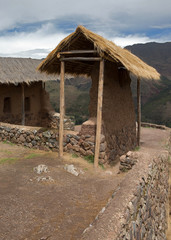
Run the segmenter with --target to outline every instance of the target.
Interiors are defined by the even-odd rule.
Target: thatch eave
[[[0,57],[0,84],[13,84],[15,85],[23,83],[30,85],[31,83],[40,81],[45,82],[51,80],[56,80],[57,76],[52,75],[50,76],[45,75],[47,74],[42,74],[36,71],[36,68],[38,64],[40,64],[41,60],[28,58],[10,58]]]
[[[112,42],[88,30],[82,26],[78,26],[75,32],[72,33],[62,40],[53,51],[49,53],[47,57],[46,57],[37,68],[40,72],[44,72],[48,74],[60,74],[60,60],[57,58],[57,54],[62,51],[71,50],[91,50],[96,49],[99,55],[99,56],[109,61],[115,62],[119,66],[123,66],[130,72],[137,77],[148,79],[153,79],[157,80],[160,79],[160,74],[152,67],[148,65],[139,58],[127,50],[117,46]],[[74,75],[79,75],[72,65],[71,63],[69,68],[66,67],[66,73]],[[90,76],[90,72],[87,72],[86,75]]]

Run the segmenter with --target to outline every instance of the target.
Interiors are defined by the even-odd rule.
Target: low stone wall
[[[48,121],[47,126],[48,128],[59,129],[60,119],[60,113],[52,112],[51,111],[48,115]],[[67,130],[74,130],[75,124],[72,118],[71,120],[71,117],[67,116],[66,116],[64,118],[64,129]]]
[[[108,204],[97,217],[94,223],[91,224],[83,233],[82,239],[87,240],[92,240],[96,239],[101,240],[148,240],[165,240],[166,238],[165,234],[167,227],[166,204],[168,197],[168,152],[166,151],[153,157],[149,154],[139,153],[139,157],[135,166],[127,173],[126,177],[113,195]]]
[[[0,141],[9,141],[13,143],[17,144],[31,148],[49,151],[50,150],[54,151],[58,151],[59,145],[59,134],[57,129],[48,130],[44,128],[34,127],[30,127],[0,123]],[[74,153],[81,156],[94,156],[95,141],[95,137],[90,135],[81,135],[73,131],[65,131],[64,138],[64,151]],[[100,152],[100,161],[101,165],[107,161],[106,150],[107,146],[104,135],[101,135]]]
[[[158,129],[165,130],[168,128],[164,125],[161,125],[149,123],[141,122],[141,126],[144,127],[157,128]]]

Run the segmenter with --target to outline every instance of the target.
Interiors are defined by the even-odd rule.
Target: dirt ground
[[[82,158],[77,158],[73,155],[65,154],[64,160],[59,160],[56,153],[29,149],[7,143],[0,143],[0,235],[0,240],[77,240],[86,227],[93,221],[99,212],[106,204],[108,200],[119,184],[127,174],[117,174],[118,170],[118,165],[109,169],[104,169],[100,168],[95,172],[92,165]],[[140,151],[158,151],[165,148],[165,143],[168,136],[168,131],[163,130],[142,128],[142,138]],[[32,170],[40,164],[44,164],[48,166],[49,172],[40,175],[46,177],[51,177],[54,181],[38,181],[39,175]],[[77,177],[67,172],[64,169],[65,164],[74,164],[78,170],[82,170],[82,173]]]
[[[59,160],[56,153],[33,150],[14,145],[0,143],[0,221],[0,240],[32,240],[47,239],[51,240],[64,239],[78,239],[82,232],[94,219],[99,212],[106,204],[123,176],[116,174],[117,167],[109,172],[103,169],[99,169],[98,172],[94,172],[92,164],[88,163],[83,159],[75,158],[71,155],[66,154],[64,160]],[[37,181],[39,175],[32,170],[40,164],[44,164],[48,166],[49,172],[40,175],[45,177],[49,176],[54,180],[53,182],[47,181],[48,182]],[[72,164],[85,173],[77,177],[65,171],[64,167],[66,163]]]

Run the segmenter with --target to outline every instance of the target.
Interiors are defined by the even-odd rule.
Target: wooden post
[[[24,127],[25,123],[25,99],[24,88],[24,84],[21,84],[22,90],[22,100],[21,98],[22,102],[22,123],[21,123]]]
[[[98,95],[97,110],[97,118],[96,135],[95,151],[94,162],[94,167],[97,168],[98,166],[99,155],[100,145],[101,133],[102,117],[102,110],[103,94],[104,75],[104,62],[103,58],[100,62],[99,77]]]
[[[140,83],[140,79],[138,76],[137,83],[137,121],[138,125],[137,134],[137,145],[140,146],[140,142],[141,128],[141,90]]]
[[[62,158],[63,156],[63,141],[64,119],[64,83],[65,69],[65,65],[63,61],[61,61],[61,70],[60,87],[60,118],[59,135],[59,157]]]

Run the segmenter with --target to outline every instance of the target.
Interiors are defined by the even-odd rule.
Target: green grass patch
[[[89,156],[85,156],[84,158],[88,163],[93,164],[94,162],[94,156],[92,155],[87,155]],[[99,163],[98,165],[104,170],[105,170],[105,168],[103,164]]]
[[[72,158],[78,158],[79,156],[75,153],[73,153],[72,156]]]
[[[99,163],[99,165],[104,171],[105,169],[105,168],[103,164],[101,163]]]
[[[36,153],[32,153],[24,157],[26,159],[31,159],[37,157],[39,157],[41,155]]]
[[[15,144],[6,140],[5,140],[1,143],[6,144],[7,144],[11,146],[15,145]]]
[[[87,155],[89,156],[85,156],[84,158],[87,162],[92,163],[94,163],[94,156],[92,155]]]
[[[17,161],[19,159],[15,158],[4,158],[0,159],[0,164],[3,164],[7,162],[8,163],[13,163]]]
[[[12,152],[7,150],[0,150],[0,152],[2,152],[8,154],[12,154]]]
[[[135,151],[139,151],[140,150],[140,146],[136,146],[134,150]]]

